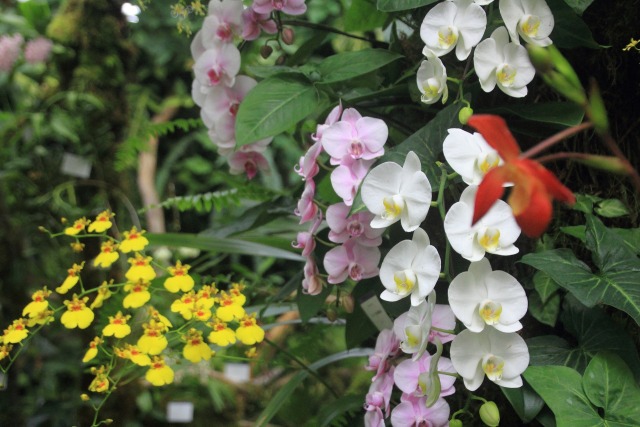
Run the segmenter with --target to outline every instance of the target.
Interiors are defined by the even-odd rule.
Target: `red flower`
[[[530,159],[521,157],[521,151],[515,139],[509,130],[503,118],[493,115],[474,115],[468,120],[468,124],[480,132],[489,145],[495,149],[504,161],[502,165],[490,170],[485,176],[478,189],[475,201],[473,221],[474,224],[485,215],[497,199],[501,198],[504,193],[504,184],[513,182],[514,186],[507,200],[513,211],[515,219],[525,234],[530,237],[538,237],[545,231],[551,219],[552,213],[552,202],[554,198],[570,204],[575,203],[575,195],[566,187],[548,170],[538,162]]]

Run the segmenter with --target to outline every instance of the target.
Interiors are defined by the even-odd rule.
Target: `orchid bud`
[[[277,58],[275,62],[276,65],[284,65],[284,64],[286,60],[286,54],[283,54]]]
[[[265,59],[266,59],[272,54],[273,50],[274,49],[270,46],[265,44],[260,49],[260,55]]]
[[[467,124],[468,119],[472,116],[474,112],[472,108],[470,107],[463,107],[459,112],[458,119],[459,117],[459,122],[463,125]]]
[[[609,126],[606,109],[597,84],[594,80],[591,82],[590,97],[590,107],[588,111],[589,116],[594,125],[595,131],[602,135],[608,131]]]
[[[463,424],[461,420],[457,419],[451,419],[449,422],[449,427],[463,427]]]
[[[326,314],[327,318],[329,321],[334,322],[337,320],[338,316],[336,310],[332,308],[328,308]]]
[[[498,408],[494,401],[486,401],[481,407],[479,411],[480,417],[484,424],[490,427],[495,427],[499,425],[500,421],[500,413]]]
[[[580,163],[587,165],[587,166],[603,170],[614,173],[622,174],[626,174],[628,171],[626,166],[624,162],[620,159],[614,156],[594,155],[588,154],[583,157],[575,159]]]
[[[355,305],[353,296],[349,294],[350,295],[346,295],[342,296],[341,301],[342,306],[347,313],[353,313],[354,309],[354,305]]]
[[[292,45],[294,43],[295,39],[295,34],[293,29],[288,27],[284,27],[282,31],[281,36],[282,41],[286,44],[288,45]]]

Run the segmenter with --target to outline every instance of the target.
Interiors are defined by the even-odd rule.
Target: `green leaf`
[[[329,57],[323,60],[318,66],[318,70],[321,75],[321,80],[317,83],[327,84],[344,81],[359,76],[363,75],[380,68],[398,59],[402,58],[402,55],[382,49],[366,49],[362,50],[340,53]]]
[[[547,0],[548,5],[552,11],[555,23],[554,28],[550,36],[551,39],[558,48],[568,48],[585,47],[597,49],[601,47],[594,39],[589,28],[581,18],[562,0]]]
[[[413,9],[435,3],[440,0],[377,0],[377,6],[378,10],[387,12],[398,11],[404,10]]]
[[[564,300],[563,309],[560,319],[567,332],[574,337],[574,346],[563,338],[554,335],[534,337],[527,340],[531,359],[531,365],[564,365],[574,368],[579,372],[583,372],[591,359],[599,352],[605,350],[615,352],[621,355],[629,366],[633,367],[635,377],[640,380],[640,360],[634,343],[630,336],[613,321],[598,307],[588,308],[579,303],[574,297],[567,295]]]
[[[319,412],[317,418],[319,427],[326,427],[332,425],[332,422],[345,413],[357,410],[359,412],[362,408],[365,397],[364,395],[347,395],[341,397],[338,399],[333,401],[329,404],[322,407]]]
[[[232,253],[256,256],[265,256],[303,262],[304,258],[298,254],[269,246],[237,239],[223,238],[217,238],[185,233],[172,233],[154,234],[150,233],[146,234],[151,244],[159,246],[187,247],[226,254]]]
[[[526,383],[521,388],[510,388],[500,387],[502,392],[512,405],[518,415],[524,423],[528,423],[532,421],[544,407],[544,402],[540,396]]]
[[[534,287],[540,297],[542,304],[546,303],[553,295],[557,293],[559,287],[548,275],[541,271],[535,273],[533,279]]]
[[[310,295],[303,293],[301,288],[299,288],[296,297],[296,302],[298,306],[300,317],[303,322],[306,322],[317,314],[320,309],[324,306],[327,297],[332,291],[332,286],[325,286],[320,294],[316,295]]]
[[[601,270],[598,274],[592,273],[587,265],[577,259],[570,249],[559,249],[524,255],[521,261],[546,273],[560,286],[571,292],[584,304],[591,307],[599,303],[603,303],[618,308],[633,317],[636,323],[640,323],[640,262],[634,253],[632,259],[627,256],[629,252],[624,244],[616,234],[603,226],[597,230],[589,227],[589,220],[593,224],[599,220],[589,217],[586,236],[588,245],[597,245],[596,256],[594,260]]]
[[[371,1],[363,0],[352,0],[351,5],[344,15],[344,27],[345,31],[370,31],[382,26],[385,22],[388,16],[387,14],[378,10]]]
[[[302,370],[295,375],[283,386],[269,402],[267,406],[259,416],[254,425],[259,427],[266,426],[269,422],[278,412],[283,405],[299,385],[310,375],[308,371]],[[337,353],[319,360],[308,366],[310,370],[316,371],[321,368],[334,362],[349,358],[358,357],[367,357],[373,353],[373,349],[353,349]]]
[[[620,200],[616,199],[606,199],[599,202],[594,211],[599,215],[603,217],[611,218],[629,215],[629,212],[627,208]]]
[[[560,295],[556,293],[545,302],[543,303],[539,294],[531,294],[529,298],[529,311],[535,319],[544,324],[554,327],[556,323],[560,310]]]
[[[564,126],[574,126],[582,122],[584,115],[584,109],[580,106],[572,102],[552,102],[548,103],[526,104],[517,104],[490,109],[487,111],[496,114],[508,114],[515,115],[524,119],[537,122],[556,124]]]
[[[318,92],[308,79],[298,74],[283,74],[265,79],[250,91],[240,105],[237,115],[236,126],[236,139],[238,147],[269,137],[274,136],[289,129],[313,112],[319,99]]]
[[[594,0],[564,0],[566,4],[570,6],[577,14],[582,15],[583,12],[592,4]]]
[[[560,230],[564,233],[573,237],[577,238],[583,242],[583,244],[586,240],[586,226],[582,225],[579,225],[575,226],[568,226],[560,227]]]
[[[558,427],[591,427],[604,425],[595,407],[591,403],[583,391],[582,378],[578,372],[570,368],[562,366],[530,366],[524,373],[525,379],[544,400],[554,413]]]
[[[640,389],[634,380],[630,369],[620,357],[610,352],[603,352],[594,357],[585,371],[583,379],[583,387],[586,395],[594,406],[604,409],[604,419],[607,426],[630,426],[637,425],[640,418]]]
[[[597,202],[602,200],[601,198],[596,196],[585,194],[576,194],[576,202],[571,209],[583,212],[587,214],[592,214],[594,205]]]
[[[51,11],[46,0],[31,0],[27,2],[18,2],[18,8],[20,12],[34,29],[41,33],[44,33],[51,16]]]

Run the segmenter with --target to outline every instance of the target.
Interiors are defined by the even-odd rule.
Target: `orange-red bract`
[[[520,149],[515,139],[502,118],[494,115],[474,115],[468,120],[468,124],[480,132],[489,145],[495,149],[504,161],[502,165],[490,170],[485,176],[478,189],[475,201],[473,223],[478,221],[504,193],[504,183],[512,183],[514,186],[507,200],[513,211],[515,219],[525,234],[530,237],[538,237],[545,231],[551,219],[552,213],[552,202],[554,198],[570,204],[575,203],[575,197],[572,192],[559,181],[552,173],[539,163],[533,160],[520,157]]]

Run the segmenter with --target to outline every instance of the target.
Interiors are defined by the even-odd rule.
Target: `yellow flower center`
[[[405,295],[410,293],[415,285],[416,279],[416,275],[412,270],[406,269],[407,270],[398,271],[394,273],[394,281],[396,285],[396,292],[401,295]]]
[[[541,22],[540,18],[538,16],[530,15],[525,15],[520,22],[520,28],[523,34],[529,37],[533,37],[537,35]]]
[[[424,93],[422,97],[421,96],[422,101],[428,101],[432,99],[437,97],[440,91],[441,86],[439,80],[434,77],[432,77],[424,81],[422,86]]]
[[[500,357],[492,354],[488,354],[483,358],[482,363],[482,367],[484,372],[490,380],[494,381],[503,379],[502,378],[505,361]]]
[[[494,325],[498,323],[502,311],[502,307],[500,303],[489,300],[484,300],[480,305],[478,310],[480,317],[484,320],[487,325]]]
[[[508,64],[502,64],[496,71],[496,77],[498,81],[501,85],[505,87],[509,87],[513,85],[517,72],[517,70]]]
[[[396,218],[401,214],[404,209],[405,203],[403,198],[399,195],[392,196],[388,196],[383,199],[383,203],[385,210],[381,215],[383,219],[392,220]]]
[[[486,154],[482,160],[483,161],[478,161],[478,167],[484,176],[489,170],[494,168],[499,165],[500,159],[499,155],[495,152],[491,152]]]
[[[456,43],[458,39],[458,32],[456,28],[448,26],[444,26],[439,28],[438,33],[438,43],[442,49],[448,49]]]
[[[500,233],[499,229],[493,228],[486,228],[484,232],[478,234],[478,243],[487,251],[493,251],[497,248],[499,243]]]

